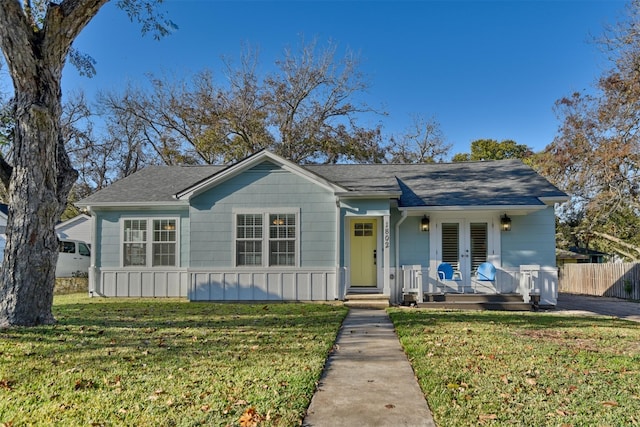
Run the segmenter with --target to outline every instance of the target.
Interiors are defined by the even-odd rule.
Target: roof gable
[[[267,151],[261,151],[190,186],[176,193],[175,198],[179,200],[187,200],[204,192],[227,180],[243,173],[264,163],[270,163],[282,169],[295,174],[331,191],[340,191],[345,189],[306,169],[274,154]]]

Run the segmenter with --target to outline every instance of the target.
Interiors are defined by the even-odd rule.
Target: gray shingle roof
[[[348,188],[349,192],[372,194],[377,193],[402,192],[398,205],[404,207],[419,206],[523,206],[541,205],[540,197],[566,197],[564,193],[519,160],[504,160],[500,161],[421,164],[325,165],[304,165],[305,169],[343,187]],[[146,168],[82,200],[78,205],[165,202],[175,201],[174,195],[223,170],[227,166],[155,166]]]
[[[323,165],[305,166],[309,170],[355,191],[381,191],[395,189],[403,192],[398,205],[405,207],[410,206],[450,206],[541,205],[540,197],[562,197],[566,195],[529,167],[516,159],[496,161],[449,163],[416,164],[354,165]]]
[[[120,180],[80,201],[77,205],[91,205],[95,203],[117,203],[128,204],[132,203],[169,202],[175,202],[174,194],[226,168],[226,166],[149,166]]]

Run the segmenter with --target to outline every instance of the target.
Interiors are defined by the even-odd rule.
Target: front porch
[[[477,277],[470,277],[465,280],[442,280],[437,274],[433,274],[429,268],[424,268],[419,265],[404,265],[399,275],[401,300],[402,305],[415,305],[419,307],[448,308],[458,308],[523,310],[536,309],[540,306],[555,306],[557,299],[557,269],[553,267],[542,267],[538,265],[522,265],[516,268],[511,267],[497,268],[493,280],[481,280]]]

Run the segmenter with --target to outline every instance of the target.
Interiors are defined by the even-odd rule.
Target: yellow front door
[[[355,219],[351,221],[350,232],[350,259],[351,267],[350,272],[351,286],[372,287],[378,286],[376,278],[377,274],[376,269],[377,259],[377,245],[376,220],[372,219]]]

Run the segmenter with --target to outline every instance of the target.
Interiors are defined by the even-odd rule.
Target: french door
[[[436,258],[436,264],[443,262],[451,264],[455,270],[460,271],[462,278],[461,286],[469,286],[471,282],[471,278],[480,264],[488,260],[489,252],[489,233],[490,221],[459,219],[448,219],[440,222],[437,228],[437,241],[438,239]]]

